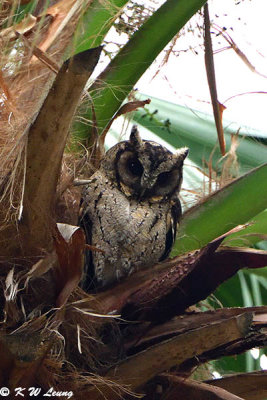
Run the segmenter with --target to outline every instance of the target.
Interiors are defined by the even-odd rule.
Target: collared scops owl
[[[188,153],[188,148],[180,148],[174,154],[158,143],[141,139],[141,138],[135,125],[131,132],[130,139],[117,144],[107,151],[101,162],[100,168],[93,174],[83,192],[80,213],[80,225],[85,229],[87,243],[96,248],[86,249],[85,264],[85,275],[83,286],[86,291],[93,286],[107,286],[139,269],[148,267],[167,258],[172,248],[176,235],[177,226],[181,216],[181,206],[178,196],[182,181],[183,162]]]

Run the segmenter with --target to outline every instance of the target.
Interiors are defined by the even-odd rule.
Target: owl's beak
[[[151,179],[151,177],[144,175],[143,175],[141,179],[141,187],[143,191],[148,190],[152,189],[152,188],[154,185],[156,181],[156,179]]]
[[[138,197],[138,199],[139,201],[143,199],[144,197],[144,196],[146,189],[142,189],[139,194]]]
[[[147,193],[148,192],[152,189],[154,185],[156,180],[151,179],[151,177],[148,177],[144,174],[141,179],[141,190],[139,196],[140,201],[142,198],[146,197]]]

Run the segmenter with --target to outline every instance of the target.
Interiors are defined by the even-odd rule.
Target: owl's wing
[[[95,278],[94,268],[92,252],[86,248],[85,252],[84,275],[81,283],[81,287],[86,291],[93,289],[96,285]],[[90,245],[92,244],[92,222],[88,212],[87,214],[85,210],[83,208],[81,214],[79,218],[78,225],[83,228],[86,236],[86,243]]]
[[[164,252],[159,260],[160,261],[162,261],[168,257],[171,251],[176,238],[177,228],[177,226],[180,221],[182,213],[182,210],[180,201],[178,197],[177,196],[171,208],[171,212],[170,210],[171,216],[169,226],[167,229],[165,244],[165,248]]]

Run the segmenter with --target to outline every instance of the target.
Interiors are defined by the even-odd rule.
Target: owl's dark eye
[[[162,187],[169,185],[169,181],[172,175],[172,172],[164,172],[160,174],[159,175],[157,179],[157,184]]]
[[[139,160],[135,158],[130,158],[127,163],[128,170],[135,176],[141,176],[143,172],[143,167]]]

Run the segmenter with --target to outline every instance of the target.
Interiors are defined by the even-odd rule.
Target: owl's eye
[[[172,171],[170,172],[164,172],[160,174],[159,175],[157,179],[157,184],[162,187],[169,185],[169,179],[170,179],[172,175]]]
[[[130,158],[127,163],[128,170],[135,176],[141,176],[143,172],[143,167],[139,160],[138,159]]]

